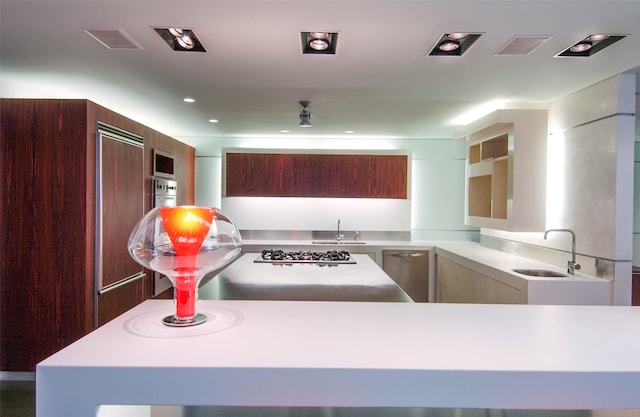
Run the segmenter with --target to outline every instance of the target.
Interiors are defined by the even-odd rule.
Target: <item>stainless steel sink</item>
[[[328,241],[312,241],[312,244],[327,245],[359,245],[366,244],[366,242],[362,241],[345,241],[343,240],[339,241],[335,240],[331,241],[327,240]]]
[[[518,273],[529,276],[542,277],[568,277],[568,274],[559,273],[554,271],[539,269],[514,269],[511,271]]]

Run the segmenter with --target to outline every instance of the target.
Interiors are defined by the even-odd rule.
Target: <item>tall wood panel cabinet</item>
[[[102,235],[104,263],[108,264],[107,278],[100,284],[96,248],[99,236],[99,214],[102,209],[103,221],[112,226],[126,214],[131,220],[151,208],[151,156],[154,149],[173,153],[176,161],[176,178],[181,184],[178,204],[193,204],[195,152],[193,148],[87,100],[27,99],[0,99],[2,175],[0,185],[0,248],[1,252],[0,287],[0,371],[34,371],[38,362],[147,298],[151,296],[150,274],[146,271],[137,278],[126,272],[116,260],[122,257],[122,242],[127,236],[126,227]],[[143,139],[142,146],[137,149],[109,142],[101,149],[98,133],[98,122]],[[110,193],[100,196],[99,172]],[[120,193],[124,179],[135,186]],[[125,172],[138,172],[137,179]],[[109,162],[106,172],[103,160]]]

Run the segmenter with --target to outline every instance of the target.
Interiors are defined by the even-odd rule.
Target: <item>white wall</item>
[[[595,265],[588,265],[592,270],[597,268],[596,258],[607,260],[614,265],[612,304],[630,305],[631,284],[633,208],[633,168],[636,92],[636,74],[623,74],[608,79],[551,103],[549,114],[549,147],[547,189],[547,228],[566,228],[574,230],[577,236],[576,244],[578,254],[588,257]],[[544,240],[542,232],[522,234],[483,230],[483,234],[499,237],[503,239],[566,251],[571,249],[570,235],[566,233],[551,233],[548,240]]]
[[[196,204],[219,206],[235,220],[241,230],[335,230],[337,218],[342,220],[342,229],[363,231],[370,230],[387,231],[410,230],[414,239],[478,239],[478,229],[464,226],[464,194],[465,148],[464,143],[448,139],[400,140],[372,140],[282,139],[277,140],[228,138],[213,141],[196,149]],[[406,150],[411,152],[410,200],[352,199],[311,199],[307,198],[291,199],[243,199],[238,206],[238,199],[221,198],[222,160],[222,148],[323,150],[385,150],[389,151]],[[276,221],[267,213],[275,211],[286,214],[277,216]],[[315,212],[316,216],[304,216],[306,211]],[[233,214],[240,216],[238,222]]]

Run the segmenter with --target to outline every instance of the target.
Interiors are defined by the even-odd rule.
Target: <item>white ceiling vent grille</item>
[[[83,29],[84,31],[106,47],[110,49],[143,49],[142,46],[138,43],[129,35],[121,29],[96,30],[94,29]]]
[[[515,36],[496,52],[496,55],[505,55],[512,56],[527,55],[532,52],[552,37],[550,36]]]

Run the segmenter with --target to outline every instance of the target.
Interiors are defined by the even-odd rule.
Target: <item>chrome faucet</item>
[[[579,270],[581,268],[580,264],[576,263],[576,236],[574,232],[570,229],[549,229],[544,232],[544,239],[546,240],[549,232],[569,232],[572,236],[572,256],[571,260],[567,262],[567,272],[570,274],[574,274],[575,269]]]
[[[340,231],[340,225],[341,221],[342,220],[338,219],[337,227],[337,231],[336,240],[339,241],[343,240],[344,238],[344,234],[341,234]]]

